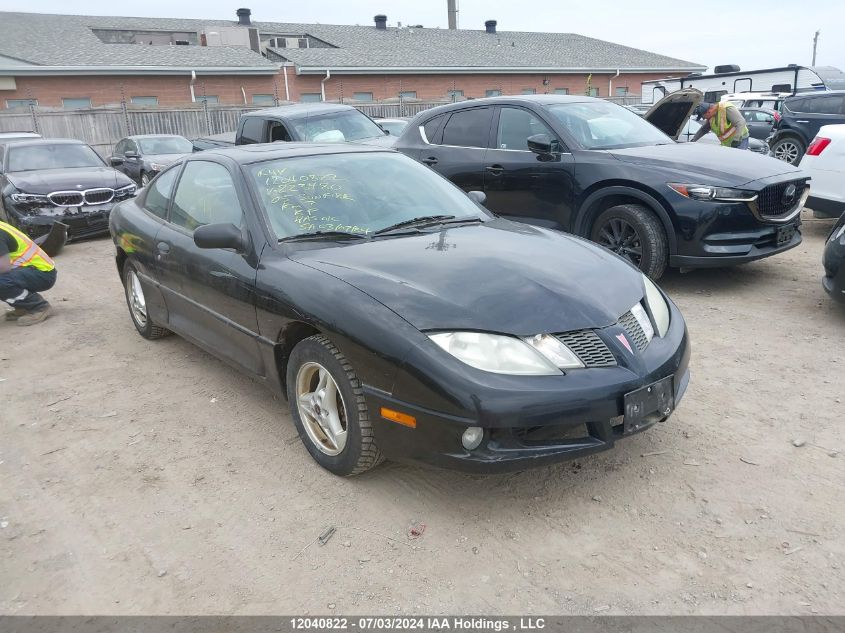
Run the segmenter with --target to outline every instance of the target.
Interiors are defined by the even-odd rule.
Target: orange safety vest
[[[27,267],[32,267],[44,272],[52,271],[55,267],[53,260],[31,239],[18,229],[7,223],[0,221],[0,230],[4,231],[12,236],[17,241],[17,248],[9,254],[11,262],[12,268]]]

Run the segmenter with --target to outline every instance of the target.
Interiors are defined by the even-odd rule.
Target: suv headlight
[[[119,188],[115,190],[115,197],[120,198],[130,196],[135,194],[137,188],[135,184],[130,184],[123,187]]]
[[[459,360],[475,368],[494,373],[517,375],[560,375],[560,368],[575,368],[584,366],[571,350],[551,335],[543,334],[525,339],[503,335],[474,332],[441,332],[429,334],[429,338],[444,350]]]
[[[692,184],[666,183],[670,188],[679,194],[687,198],[697,200],[708,200],[738,202],[750,202],[756,199],[757,194],[752,191],[731,188]]]
[[[653,319],[658,334],[662,339],[668,331],[670,320],[670,312],[668,304],[660,291],[657,287],[647,276],[643,275],[643,281],[645,289],[645,299],[649,310]]]
[[[13,193],[10,197],[15,202],[23,204],[45,204],[49,202],[47,195],[23,193]]]

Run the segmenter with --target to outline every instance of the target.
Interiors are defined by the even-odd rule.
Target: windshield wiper
[[[420,227],[445,221],[455,219],[455,215],[433,215],[429,216],[422,216],[402,221],[375,231],[373,234],[378,235],[384,234],[401,228]]]
[[[340,231],[317,231],[285,237],[279,240],[279,242],[301,241],[311,239],[368,239],[367,235]]]

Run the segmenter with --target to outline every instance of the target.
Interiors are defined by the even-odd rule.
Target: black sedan
[[[141,186],[146,186],[157,173],[173,162],[193,152],[193,145],[188,139],[177,135],[136,135],[123,138],[116,144],[109,162],[118,170],[130,177]]]
[[[825,272],[823,279],[823,286],[827,293],[834,299],[841,302],[845,302],[845,214],[843,214],[835,225],[828,238],[823,257],[823,264]]]
[[[118,205],[110,221],[130,316],[140,334],[153,340],[173,331],[286,395],[303,444],[318,463],[339,476],[361,473],[387,458],[481,471],[518,469],[593,453],[669,417],[687,388],[690,347],[684,320],[672,302],[648,279],[625,260],[582,239],[494,217],[480,205],[484,194],[467,194],[413,160],[389,150],[361,146],[290,143],[204,151],[162,172],[137,199]]]
[[[126,176],[109,167],[91,147],[80,141],[61,139],[35,139],[11,142],[0,146],[0,219],[12,224],[33,237],[45,236],[57,221],[68,226],[68,238],[72,240],[108,233],[108,216],[115,202],[134,196],[137,186]]]

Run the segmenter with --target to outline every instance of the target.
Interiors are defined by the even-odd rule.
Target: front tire
[[[645,206],[634,204],[624,204],[609,208],[599,215],[592,227],[591,236],[592,240],[627,259],[649,277],[656,280],[662,276],[668,263],[668,241],[662,224],[652,211]]]
[[[145,187],[149,185],[151,179],[148,173],[143,171],[142,171],[140,175],[139,183],[141,187]]]
[[[351,476],[365,472],[384,460],[376,444],[361,384],[353,368],[337,348],[323,335],[315,335],[303,340],[294,347],[287,366],[287,393],[293,419],[302,442],[315,461],[328,471],[340,476]]]
[[[133,324],[139,333],[145,338],[153,340],[169,335],[170,331],[156,324],[150,317],[147,311],[146,300],[137,269],[130,261],[126,261],[122,272],[126,301]]]
[[[777,141],[772,147],[772,152],[774,157],[787,163],[793,165],[797,165],[800,161],[806,151],[806,149],[802,141],[792,136],[787,136]]]

